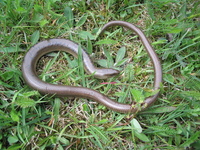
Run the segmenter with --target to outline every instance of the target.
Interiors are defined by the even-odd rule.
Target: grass
[[[90,1],[32,0],[0,0],[0,44],[0,96],[0,149],[4,150],[29,149],[122,149],[136,149],[140,150],[147,149],[199,149],[200,145],[200,63],[200,19],[199,2],[195,0],[186,1],[174,0],[159,1],[155,0],[145,1],[131,1],[103,0]],[[119,27],[111,28],[98,38],[97,36],[100,28],[110,20],[122,20],[133,23],[141,28],[148,37],[162,62],[163,72],[163,83],[160,96],[157,101],[150,108],[136,114],[121,114],[110,110],[90,100],[75,98],[58,98],[41,95],[27,86],[24,82],[20,68],[25,54],[33,45],[42,40],[57,37],[73,40],[84,47],[98,66],[117,68],[121,72],[120,76],[105,80],[99,80],[83,72],[80,58],[76,59],[63,52],[49,54],[41,59],[38,65],[38,72],[43,80],[50,83],[81,86],[94,89],[120,102],[129,103],[132,99],[139,100],[149,94],[153,85],[153,72],[150,60],[141,43],[135,35],[129,31]],[[117,82],[117,84],[100,84],[104,82]]]

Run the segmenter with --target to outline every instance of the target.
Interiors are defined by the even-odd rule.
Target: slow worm
[[[22,66],[22,70],[23,76],[25,81],[31,88],[36,90],[43,94],[47,94],[61,96],[79,97],[93,100],[101,104],[114,111],[122,113],[134,113],[144,109],[151,105],[154,101],[155,102],[159,94],[159,92],[153,96],[146,98],[144,102],[139,106],[136,103],[128,104],[119,103],[94,90],[87,88],[74,86],[58,85],[47,83],[43,81],[37,76],[36,71],[36,65],[39,59],[44,55],[50,52],[57,51],[64,51],[71,54],[75,57],[79,56],[78,55],[78,44],[75,43],[69,40],[61,39],[52,39],[40,42],[32,47],[26,54]],[[121,21],[111,21],[103,26],[100,34],[105,31],[108,27],[115,26],[122,26],[131,30],[137,34],[141,40],[144,46],[150,57],[154,67],[154,76],[155,74],[154,83],[154,90],[160,90],[160,85],[162,81],[162,70],[161,65],[157,56],[154,50],[148,41],[144,34],[139,28],[132,24],[127,22]],[[101,69],[94,66],[90,58],[86,52],[82,48],[82,55],[84,67],[86,72],[90,74],[93,73],[96,78],[105,79],[112,76],[117,75],[119,71],[112,69],[107,69],[105,68]]]

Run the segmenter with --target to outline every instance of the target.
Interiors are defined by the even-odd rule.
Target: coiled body
[[[69,40],[61,39],[51,39],[39,43],[34,46],[29,50],[25,56],[23,61],[22,68],[23,76],[27,84],[32,88],[39,91],[40,93],[61,96],[80,97],[90,99],[95,101],[115,111],[123,113],[133,113],[144,109],[153,103],[157,99],[159,92],[153,96],[146,98],[140,109],[133,104],[125,104],[119,103],[110,99],[104,95],[94,90],[88,88],[62,85],[58,85],[47,83],[38,78],[36,71],[36,65],[39,59],[45,54],[54,51],[64,51],[71,54],[77,58],[78,52],[78,44],[75,43]],[[127,28],[135,32],[139,37],[144,45],[146,50],[151,58],[154,68],[154,72],[155,76],[154,81],[154,90],[158,90],[162,81],[162,70],[161,65],[157,56],[154,50],[149,43],[146,37],[141,30],[132,24],[127,22],[121,21],[112,21],[103,26],[101,33],[109,27],[119,25]],[[97,68],[93,65],[91,60],[87,53],[82,49],[82,55],[84,67],[88,74],[94,73],[94,76],[98,78],[103,79],[116,75],[120,72],[113,69],[101,69]]]

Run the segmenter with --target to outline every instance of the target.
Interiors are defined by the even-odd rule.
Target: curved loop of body
[[[160,92],[158,92],[153,96],[146,98],[140,108],[133,104],[127,104],[119,103],[94,90],[88,88],[72,86],[61,85],[57,85],[44,82],[37,76],[36,71],[36,65],[39,59],[44,55],[50,52],[55,51],[64,51],[71,54],[76,58],[78,54],[78,44],[75,43],[69,40],[61,39],[51,39],[44,41],[40,42],[31,48],[27,53],[24,58],[22,66],[22,72],[26,83],[32,88],[38,91],[43,94],[47,94],[61,96],[65,96],[80,97],[84,98],[91,99],[107,107],[112,110],[122,113],[134,113],[138,111],[142,110],[149,106],[154,102],[155,102]],[[154,83],[154,90],[159,90],[162,79],[162,70],[160,62],[154,50],[148,41],[144,34],[139,28],[132,24],[127,22],[121,21],[111,21],[103,26],[101,33],[109,27],[114,26],[122,26],[131,30],[137,34],[141,40],[144,46],[150,57],[154,67],[154,76],[155,74]],[[104,79],[118,74],[119,71],[112,69],[103,68],[101,69],[94,66],[90,58],[86,52],[82,49],[82,55],[84,67],[86,72],[90,74],[93,73],[96,78]]]

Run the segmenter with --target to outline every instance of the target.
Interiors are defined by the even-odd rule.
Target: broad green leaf
[[[133,97],[134,97],[135,101],[139,103],[143,102],[145,98],[142,91],[140,90],[134,89],[132,89],[130,90]]]
[[[14,110],[13,109],[10,113],[10,115],[13,121],[19,122],[19,117],[16,111]]]
[[[135,118],[133,119],[132,119],[130,123],[131,123],[131,125],[134,129],[136,131],[139,133],[142,133],[142,128],[137,120]]]
[[[19,7],[15,10],[20,13],[25,13],[26,11],[27,10],[22,7]]]
[[[95,39],[95,36],[90,33],[92,32],[84,31],[80,31],[79,33],[79,37],[86,40],[89,38],[91,40]]]
[[[111,52],[106,49],[104,49],[104,53],[107,58],[107,67],[109,67],[109,68],[113,66],[114,65],[114,61],[112,57]]]
[[[71,8],[67,6],[64,10],[64,15],[66,18],[67,23],[70,28],[72,28],[74,24],[74,18],[73,13]]]
[[[12,71],[8,71],[2,74],[1,75],[2,79],[5,81],[7,81],[11,79],[11,77],[12,79],[15,74],[16,73]]]
[[[90,112],[88,111],[90,111],[90,107],[89,109],[88,104],[83,104],[82,106],[84,111]]]
[[[84,14],[76,24],[76,27],[79,27],[83,25],[87,19],[88,15],[86,14]]]
[[[34,32],[31,37],[31,41],[32,45],[34,45],[38,42],[40,34],[40,32],[38,30]]]
[[[124,47],[122,47],[118,50],[116,58],[116,62],[117,62],[121,61],[124,57],[126,52],[126,48]]]
[[[41,20],[39,23],[41,28],[45,26],[45,25],[49,23],[49,21],[45,19]]]
[[[101,60],[98,60],[98,64],[103,67],[107,68],[108,64],[107,65],[107,60],[103,59],[99,59]]]
[[[150,142],[149,138],[144,134],[142,133],[138,133],[136,130],[135,133],[136,137],[137,137],[141,140],[145,142]]]
[[[7,53],[14,53],[18,52],[23,51],[23,50],[16,46],[12,47],[8,47],[0,48],[0,52]]]
[[[10,146],[5,150],[19,150],[23,147],[22,144],[14,144]]]
[[[183,29],[181,28],[175,28],[168,30],[168,33],[172,33],[176,34],[181,32]]]
[[[165,39],[159,39],[156,41],[152,43],[152,45],[163,44],[167,43],[167,39],[163,38]]]
[[[12,145],[14,143],[18,142],[18,137],[16,136],[9,136],[8,139],[9,144]]]
[[[34,12],[38,14],[42,12],[43,8],[41,5],[35,4],[34,7]]]
[[[106,6],[106,10],[109,10],[110,9],[110,5],[111,7],[114,1],[112,0],[107,0]]]
[[[109,120],[107,119],[103,119],[95,123],[98,124],[103,124],[109,122]]]
[[[107,44],[114,44],[118,43],[118,41],[110,39],[104,39],[102,40],[101,40],[95,43],[96,45]]]
[[[36,14],[34,14],[32,21],[37,23],[41,21],[44,17],[44,16],[38,13]]]
[[[145,98],[152,96],[158,93],[160,90],[159,89],[157,90],[144,90],[144,94]]]
[[[59,143],[57,145],[57,150],[64,150],[63,146]],[[68,143],[68,145],[69,145],[69,144]]]
[[[127,16],[127,11],[121,11],[120,13],[120,17],[123,18]]]
[[[120,66],[125,64],[125,63],[130,59],[127,58],[123,59],[115,64],[115,66]]]

